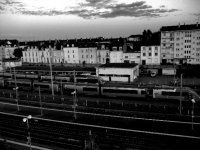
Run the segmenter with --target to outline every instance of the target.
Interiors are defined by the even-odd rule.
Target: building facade
[[[11,47],[11,45],[6,45],[4,48],[4,55],[3,53],[4,56],[2,57],[7,58],[14,58],[14,54],[13,56],[14,50],[18,47]]]
[[[123,53],[123,61],[129,63],[133,63],[140,64],[141,61],[140,56],[141,58],[141,53],[139,52],[131,52],[129,53]]]
[[[37,46],[31,46],[33,47],[28,47],[26,50],[22,51],[22,56],[23,54],[22,58],[23,62],[34,63],[50,63],[51,58],[52,59],[52,63],[59,63],[63,62],[64,57],[63,52],[62,50],[56,50],[53,48],[51,48],[51,47],[39,50]]]
[[[104,44],[100,46],[97,50],[97,63],[100,64],[105,64],[110,62],[110,51],[108,47],[107,48]]]
[[[183,63],[192,64],[200,64],[200,26],[197,22],[197,24],[186,25],[170,26],[162,27],[161,30],[161,55],[162,63],[168,63],[185,64]]]
[[[86,63],[87,64],[96,64],[97,62],[97,47],[88,47],[86,48],[78,48],[79,63],[80,64]]]
[[[159,45],[157,46],[141,46],[141,64],[144,65],[160,65],[160,47]]]
[[[110,51],[110,63],[123,63],[123,51]]]

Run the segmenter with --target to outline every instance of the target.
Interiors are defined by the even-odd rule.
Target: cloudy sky
[[[158,31],[161,26],[184,24],[192,24],[198,21],[200,22],[200,0],[0,0],[0,39],[9,38],[21,40],[39,40],[75,38],[86,38],[102,36],[103,37],[126,37],[132,34],[141,34],[144,29],[150,29],[153,31]]]

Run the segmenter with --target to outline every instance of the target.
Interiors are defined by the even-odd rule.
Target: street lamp
[[[180,89],[180,104],[179,108],[180,107],[179,109],[180,113],[181,116],[182,112],[182,78],[183,74],[181,74],[181,78]]]
[[[191,99],[192,105],[192,110],[191,114],[192,122],[192,130],[194,130],[194,104],[196,103],[195,99]]]
[[[73,96],[73,106],[74,118],[76,119],[77,118],[76,114],[77,100],[76,95],[76,91],[75,91],[71,93]]]
[[[17,107],[17,111],[19,111],[18,98],[18,92],[19,86],[18,88],[16,80],[16,76],[15,67],[14,70],[14,74],[15,84],[15,88],[12,89],[16,91],[16,97]]]
[[[19,111],[18,96],[18,88],[20,88],[16,86],[16,87],[12,89],[16,91],[16,99],[17,107],[17,111]]]
[[[40,85],[39,88],[39,94],[40,106],[40,110],[41,116],[43,116],[42,103],[41,96]]]
[[[53,81],[52,68],[52,48],[50,47],[49,55],[49,59],[50,63],[49,62],[50,68],[51,82],[52,89],[52,93],[53,99],[54,101],[54,90]]]
[[[23,122],[26,122],[27,124],[28,135],[27,140],[28,140],[27,144],[29,145],[29,149],[32,150],[31,144],[31,140],[30,131],[29,119],[33,118],[31,117],[33,116],[29,115],[25,118],[23,118]]]

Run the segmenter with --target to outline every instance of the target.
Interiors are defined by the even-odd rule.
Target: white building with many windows
[[[84,64],[82,63],[91,64],[96,64],[97,62],[97,47],[86,47],[88,48],[83,47],[85,48],[80,48],[78,49],[79,57],[79,64]]]
[[[165,26],[161,28],[161,55],[162,63],[171,63],[182,64],[186,63],[191,64],[200,64],[200,26],[197,22],[196,24],[187,25],[169,26]]]
[[[51,48],[51,47],[39,50],[37,46],[31,46],[33,47],[28,47],[27,50],[22,51],[22,56],[23,54],[22,58],[23,62],[34,63],[50,63],[50,59],[52,59],[52,63],[59,63],[63,62],[64,57],[63,52],[62,50],[56,50],[53,48]]]
[[[141,64],[144,65],[160,65],[161,61],[160,63],[160,47],[159,45],[157,46],[141,46]]]

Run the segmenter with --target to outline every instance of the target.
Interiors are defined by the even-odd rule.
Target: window
[[[82,54],[82,58],[84,58],[84,56]]]
[[[158,56],[158,53],[155,53],[155,56]]]
[[[155,47],[155,50],[158,50],[158,47]]]
[[[146,53],[143,53],[143,56],[146,56]]]
[[[150,56],[153,54],[149,53],[149,57]]]
[[[125,59],[128,59],[128,56],[125,56]]]

